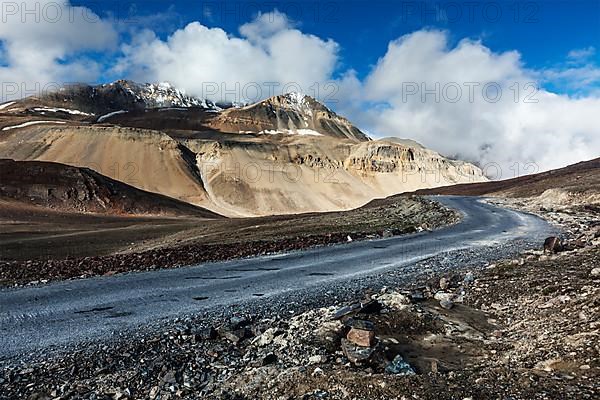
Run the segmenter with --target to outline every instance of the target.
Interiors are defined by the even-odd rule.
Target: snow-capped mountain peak
[[[139,84],[129,81],[120,80],[110,84],[107,86],[119,87],[133,96],[139,101],[144,103],[146,108],[181,107],[201,107],[209,110],[220,111],[223,109],[211,101],[187,95],[184,91],[177,89],[175,86],[168,82]]]

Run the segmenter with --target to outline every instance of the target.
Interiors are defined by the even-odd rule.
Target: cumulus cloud
[[[479,40],[464,39],[450,46],[448,32],[422,29],[393,41],[364,79],[351,69],[340,71],[339,46],[335,41],[306,33],[285,15],[276,11],[260,14],[233,34],[193,22],[163,38],[150,29],[135,28],[130,40],[119,45],[118,23],[100,18],[85,7],[73,7],[68,0],[60,0],[60,15],[52,12],[57,0],[27,0],[15,3],[18,8],[7,13],[8,2],[0,0],[4,20],[0,27],[0,80],[3,84],[17,82],[21,90],[11,95],[3,85],[2,100],[20,97],[50,82],[94,81],[99,77],[113,76],[147,82],[168,81],[191,94],[216,100],[258,100],[284,91],[299,90],[316,95],[315,85],[334,80],[338,86],[333,107],[376,137],[395,136],[415,139],[443,154],[475,161],[488,168],[490,175],[504,178],[538,170],[544,170],[595,157],[600,153],[600,125],[595,122],[600,96],[592,90],[600,80],[597,66],[591,62],[595,48],[576,49],[570,52],[563,66],[546,70],[528,70],[517,51],[495,52]],[[117,48],[120,55],[108,72],[87,54]],[[582,88],[575,96],[560,95],[536,86]],[[328,94],[322,85],[318,93]]]
[[[508,178],[520,174],[558,167],[585,159],[597,157],[600,150],[600,127],[595,121],[595,115],[600,106],[600,99],[592,97],[576,99],[539,89],[538,72],[526,69],[518,52],[495,53],[478,41],[463,39],[455,47],[449,46],[447,33],[442,31],[422,30],[402,37],[390,43],[387,51],[361,85],[365,98],[377,104],[360,117],[370,131],[380,136],[394,136],[412,138],[447,155],[453,155],[475,161],[488,168],[488,172],[496,177]]]
[[[301,89],[308,92],[310,87],[330,78],[338,61],[338,44],[331,40],[325,40],[313,35],[303,33],[295,27],[284,14],[276,12],[260,14],[252,21],[241,26],[238,37],[231,35],[219,28],[209,28],[197,22],[190,23],[186,27],[175,32],[165,40],[160,39],[152,32],[146,31],[138,35],[133,42],[122,47],[123,56],[117,67],[117,71],[129,72],[136,80],[151,81],[168,81],[192,94],[216,100],[256,100],[274,93]]]
[[[101,72],[100,65],[83,55],[88,51],[101,51],[115,46],[118,40],[118,35],[111,22],[103,20],[86,7],[73,7],[68,0],[26,0],[18,2],[8,1],[0,1],[0,8],[2,12],[2,22],[0,26],[0,41],[2,45],[0,75],[2,86],[2,101],[33,94],[37,91],[66,82],[87,81],[96,79]]]

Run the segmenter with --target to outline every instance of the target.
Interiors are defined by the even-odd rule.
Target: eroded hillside
[[[167,85],[137,85],[126,81],[97,87],[82,87],[4,105],[0,111],[0,157],[22,161],[51,161],[90,169],[143,190],[162,194],[229,216],[248,216],[345,210],[358,207],[373,199],[413,190],[465,183],[487,181],[481,170],[472,164],[450,160],[413,142],[389,140],[373,141],[348,121],[312,98],[298,94],[279,96],[249,106],[222,108],[212,103],[189,97]]]

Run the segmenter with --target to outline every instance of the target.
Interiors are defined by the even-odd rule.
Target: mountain
[[[225,109],[187,96],[168,85],[139,85],[124,81],[93,87],[69,88],[52,95],[33,97],[0,106],[0,157],[24,161],[46,161],[87,168],[142,190],[161,194],[202,207],[225,216],[248,216],[346,210],[359,207],[374,199],[413,190],[487,180],[480,169],[472,164],[448,159],[413,142],[390,140],[372,140],[348,121],[311,97],[295,93],[278,96],[250,105]]]
[[[397,144],[403,145],[408,147],[415,148],[425,149],[425,146],[411,139],[406,139],[394,137],[387,137],[385,138],[379,139],[379,141],[396,143]]]
[[[196,206],[158,194],[140,190],[102,175],[89,169],[73,167],[57,163],[30,161],[18,161],[0,159],[0,201],[43,207],[63,212],[92,213],[115,215],[147,215],[176,216],[185,215],[214,219],[222,216]]]
[[[517,198],[533,197],[542,195],[548,191],[560,191],[578,197],[586,197],[593,196],[597,199],[593,202],[599,202],[598,193],[600,193],[600,157],[592,160],[579,163],[562,168],[541,173],[498,181],[470,184],[464,184],[416,191],[416,194],[432,195],[430,194],[473,196],[497,196]]]
[[[69,111],[73,111],[70,115],[80,115],[95,116],[97,120],[108,113],[123,111],[137,111],[154,108],[181,107],[187,108],[194,107],[217,112],[223,109],[211,101],[190,96],[172,86],[168,83],[148,84],[141,84],[124,80],[120,80],[112,83],[94,86],[79,84],[70,85],[55,91],[51,91],[39,96],[33,96],[13,103],[9,109],[27,109],[31,112],[37,111],[49,114],[53,110],[69,114]]]
[[[354,126],[345,118],[338,115],[312,97],[294,92],[270,98],[255,104],[240,108],[231,108],[219,114],[215,119],[210,122],[210,126],[221,131],[235,133],[268,133],[275,134],[279,133],[313,135],[322,135],[350,139],[356,141],[366,141],[370,140],[367,135]]]

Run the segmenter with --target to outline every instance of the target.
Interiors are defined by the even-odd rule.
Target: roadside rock
[[[452,293],[442,292],[438,292],[434,295],[434,299],[440,301],[452,301],[455,297],[456,296]]]
[[[342,339],[341,342],[343,352],[347,359],[354,364],[360,364],[370,360],[373,355],[376,349],[372,347],[366,347],[358,346],[346,339]]]
[[[360,329],[352,328],[347,335],[347,340],[359,346],[368,347],[372,346],[375,339],[375,335],[373,331],[364,330]]]
[[[327,357],[323,355],[317,355],[309,357],[309,362],[311,365],[324,363],[327,361]]]
[[[411,304],[411,300],[406,296],[400,293],[396,292],[389,292],[391,293],[386,293],[376,296],[376,299],[381,303],[387,307],[392,309],[401,310],[407,308]]]
[[[561,240],[557,237],[550,237],[545,240],[544,245],[544,251],[547,252],[554,254],[563,251],[563,245]]]
[[[450,300],[446,299],[442,299],[441,301],[440,299],[440,306],[445,309],[450,310],[452,307],[453,309],[454,303]]]
[[[416,373],[412,367],[407,363],[401,355],[397,355],[394,359],[385,369],[386,373],[396,375],[403,376],[407,376],[416,375]]]
[[[450,283],[447,278],[443,277],[442,277],[439,282],[439,286],[441,290],[445,290],[448,289]]]
[[[333,320],[338,320],[343,318],[357,311],[360,307],[360,303],[355,303],[350,305],[341,308],[335,311],[332,317]]]
[[[373,323],[369,321],[350,319],[344,324],[351,328],[346,337],[348,341],[349,341],[356,345],[364,347],[370,347],[374,344],[375,336],[374,330],[375,328]]]

